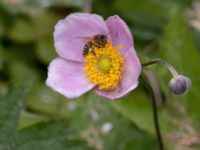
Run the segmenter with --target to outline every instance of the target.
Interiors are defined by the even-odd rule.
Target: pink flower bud
[[[179,75],[175,77],[170,80],[169,85],[171,91],[176,95],[182,95],[184,94],[190,89],[191,85],[191,80],[189,78],[182,75]]]

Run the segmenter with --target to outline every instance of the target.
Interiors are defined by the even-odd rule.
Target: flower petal
[[[122,76],[122,78],[120,82],[118,87],[113,91],[109,92],[103,91],[99,91],[101,90],[96,89],[96,93],[99,95],[104,97],[108,99],[114,100],[119,98],[125,95],[129,92],[137,87],[138,83],[138,79],[141,72],[141,65],[137,55],[134,49],[135,48],[130,48],[130,50],[124,55],[125,61],[123,65],[124,69]]]
[[[87,78],[85,78],[85,73],[84,73],[82,64],[77,62],[74,62],[62,59],[63,58],[55,58],[50,64],[48,68],[48,77],[46,81],[47,86],[51,87],[54,90],[58,92],[68,98],[75,98],[85,93],[94,87],[94,85],[89,82]]]
[[[88,39],[95,35],[100,34],[108,34],[109,32],[107,27],[102,17],[98,15],[94,14],[80,13],[73,13],[57,23],[55,27],[54,37],[55,47],[57,52],[60,57],[70,60],[81,62],[83,61],[82,52],[84,46]]]
[[[133,48],[133,40],[132,35],[127,25],[119,16],[116,15],[114,16],[109,17],[106,21],[107,26],[109,30],[109,32],[113,41],[113,44],[117,46],[122,45],[124,48],[119,51],[123,54],[125,54],[132,46]]]

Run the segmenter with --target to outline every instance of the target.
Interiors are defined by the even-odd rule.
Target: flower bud
[[[182,75],[177,75],[177,76],[171,79],[169,85],[171,91],[176,95],[182,95],[184,94],[190,89],[191,85],[191,80],[189,78]]]

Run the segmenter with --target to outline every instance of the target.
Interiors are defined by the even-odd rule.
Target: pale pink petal
[[[104,97],[108,99],[114,100],[119,98],[125,95],[129,92],[136,88],[138,84],[138,79],[141,72],[141,65],[138,57],[134,49],[135,48],[130,48],[128,52],[124,55],[125,61],[123,65],[124,69],[122,76],[122,78],[119,85],[114,91],[108,92],[96,89],[96,93],[99,95]]]
[[[128,27],[127,24],[118,16],[117,15],[109,17],[106,21],[107,26],[109,30],[109,32],[114,43],[114,45],[118,46],[121,45],[124,47],[122,50],[119,51],[123,54],[125,54],[132,46],[133,48],[133,40],[131,32]]]
[[[55,47],[57,52],[60,57],[70,60],[81,62],[83,61],[82,51],[84,46],[88,39],[95,35],[100,34],[108,34],[109,32],[107,27],[102,17],[98,15],[94,14],[80,13],[72,13],[64,19],[58,22],[55,27],[54,37]]]
[[[55,58],[50,64],[48,68],[48,77],[46,81],[47,86],[51,87],[54,90],[58,92],[68,98],[75,98],[85,93],[94,87],[94,85],[89,82],[87,78],[85,78],[85,72],[84,74],[82,63],[65,60],[61,58]]]

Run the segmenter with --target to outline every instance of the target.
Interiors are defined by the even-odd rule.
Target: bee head
[[[106,35],[102,35],[104,34],[100,35],[99,36],[99,40],[105,42],[106,42],[107,38]]]

